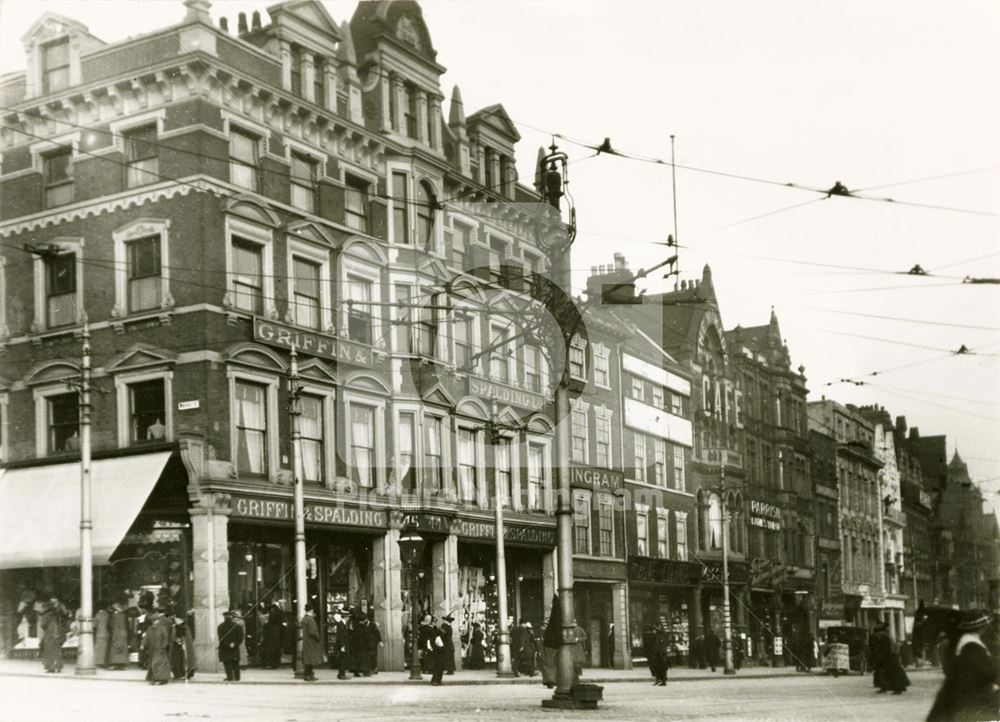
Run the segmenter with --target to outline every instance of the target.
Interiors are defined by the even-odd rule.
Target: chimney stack
[[[252,30],[260,30],[262,26],[261,25],[261,19],[260,12],[254,9],[252,16]]]
[[[229,27],[227,18],[223,16],[219,20],[219,26],[222,31],[229,34]]]

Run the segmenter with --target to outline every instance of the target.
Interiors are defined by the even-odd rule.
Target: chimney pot
[[[229,33],[229,27],[227,18],[223,16],[219,20],[219,25],[220,29],[224,32]]]
[[[245,34],[248,30],[246,12],[239,12],[238,17],[238,24],[237,29],[239,34]]]
[[[252,29],[257,30],[261,29],[261,17],[259,11],[255,10],[252,15]]]

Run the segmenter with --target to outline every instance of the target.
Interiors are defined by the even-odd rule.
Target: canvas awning
[[[12,469],[0,471],[0,569],[80,565],[80,462]],[[167,463],[172,452],[167,451],[97,460],[91,464],[92,493],[92,552],[94,565],[105,565],[133,523]]]

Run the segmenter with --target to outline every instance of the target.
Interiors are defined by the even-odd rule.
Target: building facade
[[[54,540],[36,540],[27,521],[38,517],[27,498],[11,544],[1,564],[4,640],[12,647],[25,603],[51,592],[73,601],[78,556],[74,474],[79,456],[80,333],[87,327],[92,346],[96,558],[96,599],[136,607],[156,603],[188,611],[202,668],[215,665],[215,626],[230,605],[244,610],[251,639],[272,603],[289,615],[295,610],[292,491],[296,467],[306,498],[307,591],[325,634],[328,615],[341,608],[368,617],[382,628],[382,668],[401,669],[410,610],[455,617],[456,651],[477,622],[492,642],[498,624],[494,504],[504,510],[509,613],[542,624],[554,592],[553,462],[555,425],[548,351],[518,334],[539,306],[533,292],[550,263],[538,237],[538,190],[516,182],[513,161],[518,133],[499,104],[467,115],[457,87],[444,118],[441,66],[417,2],[362,2],[349,22],[336,23],[318,1],[298,0],[275,5],[267,21],[240,19],[236,33],[210,23],[207,0],[187,0],[184,21],[154,33],[106,45],[72,19],[46,13],[25,36],[28,70],[0,82],[6,127],[0,136],[2,212],[2,443],[6,490],[37,483],[66,502],[52,524],[69,530]],[[416,527],[428,543],[414,569],[404,569],[397,540],[403,527]],[[293,422],[302,442],[292,445]]]

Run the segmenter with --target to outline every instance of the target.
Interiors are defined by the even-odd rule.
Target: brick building
[[[215,665],[215,627],[230,604],[245,609],[251,638],[267,605],[294,610],[291,414],[297,412],[307,516],[308,595],[318,604],[321,627],[334,609],[354,609],[382,627],[382,668],[401,669],[409,610],[455,615],[456,640],[478,621],[490,636],[497,626],[493,499],[505,506],[510,614],[541,623],[554,590],[553,419],[547,349],[519,339],[516,331],[532,313],[536,277],[548,267],[546,252],[536,241],[539,192],[515,181],[513,158],[519,135],[500,104],[467,115],[456,87],[445,119],[440,64],[417,2],[361,2],[351,21],[337,24],[317,1],[295,0],[271,7],[269,19],[239,17],[236,34],[210,23],[207,0],[186,0],[183,21],[154,33],[105,44],[72,19],[46,13],[26,34],[27,71],[0,79],[2,176],[0,345],[4,354],[0,401],[5,490],[37,485],[56,506],[46,518],[59,533],[43,539],[32,526],[44,497],[26,494],[15,514],[23,523],[8,530],[0,574],[5,652],[14,643],[18,603],[49,592],[76,599],[78,395],[66,382],[80,376],[80,333],[86,320],[92,337],[95,392],[93,414],[96,599],[136,605],[145,594],[191,614],[201,668]],[[399,530],[415,525],[427,541],[415,588],[400,568]],[[297,380],[289,381],[292,346],[298,349]]]

